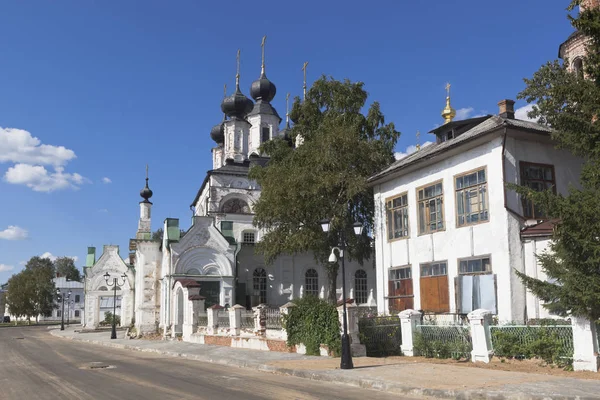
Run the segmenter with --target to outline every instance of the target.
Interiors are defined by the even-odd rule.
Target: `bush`
[[[112,312],[109,311],[105,313],[105,318],[103,322],[104,325],[112,325],[113,323],[113,316]],[[120,325],[121,323],[120,316],[118,315],[114,315],[114,317],[116,325]]]
[[[324,343],[335,356],[341,354],[341,344],[340,327],[337,310],[335,306],[315,296],[306,296],[302,299],[294,300],[295,307],[289,308],[289,313],[283,316],[283,324],[286,330],[288,336],[287,345],[292,346],[302,344],[306,345],[306,355],[320,355],[320,345]]]
[[[561,340],[557,331],[550,326],[542,326],[538,327],[508,327],[511,329],[496,329],[492,330],[492,339],[494,350],[494,354],[499,357],[522,359],[538,358],[542,360],[547,364],[555,364],[565,368],[569,366],[572,355]]]
[[[366,346],[367,356],[376,357],[397,356],[402,355],[401,348],[402,339],[401,334],[400,319],[396,316],[372,317],[360,318],[358,322],[360,342]]]
[[[416,354],[428,358],[432,358],[447,359],[452,358],[459,361],[461,358],[469,359],[472,346],[470,342],[459,340],[453,340],[449,341],[445,340],[428,340],[421,332],[414,332],[414,350]]]

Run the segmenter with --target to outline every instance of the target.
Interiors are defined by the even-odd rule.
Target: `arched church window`
[[[578,77],[583,77],[584,73],[583,66],[583,62],[581,58],[576,58],[573,63],[573,70]]]
[[[253,285],[254,295],[259,296],[259,304],[267,304],[267,276],[266,271],[262,268],[258,268],[254,270],[253,277]]]
[[[222,210],[223,213],[230,213],[235,214],[244,213],[248,214],[250,211],[248,204],[243,200],[235,198],[229,200],[223,205]]]
[[[367,279],[367,275],[366,271],[360,269],[355,272],[354,295],[354,299],[356,304],[362,304],[366,303],[368,298]]]
[[[318,296],[319,292],[318,276],[318,272],[316,270],[311,268],[306,271],[305,276],[305,295],[311,295]]]

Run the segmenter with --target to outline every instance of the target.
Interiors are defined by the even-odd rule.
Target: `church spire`
[[[143,202],[145,203],[149,203],[151,204],[149,200],[151,198],[153,194],[152,190],[150,190],[148,183],[149,179],[148,174],[148,165],[146,165],[146,171],[145,186],[140,192],[140,196],[144,199]]]
[[[289,122],[289,101],[290,93],[287,93],[286,96],[286,126],[284,127],[288,128],[290,127]]]
[[[446,105],[441,114],[445,121],[444,124],[451,122],[456,115],[456,111],[452,108],[450,101],[450,87],[451,87],[450,83],[447,83],[445,88],[446,88],[447,93],[446,100]]]

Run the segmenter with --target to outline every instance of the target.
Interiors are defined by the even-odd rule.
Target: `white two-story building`
[[[490,310],[502,321],[522,321],[527,319],[550,317],[534,296],[527,291],[514,271],[520,271],[532,276],[544,277],[535,256],[546,247],[552,230],[541,209],[506,186],[511,183],[529,186],[537,190],[549,189],[565,194],[571,184],[577,184],[582,162],[567,151],[557,149],[551,139],[549,128],[533,122],[515,119],[513,100],[500,101],[500,114],[452,122],[454,115],[449,97],[443,115],[447,123],[432,131],[437,141],[396,162],[369,180],[374,189],[376,208],[375,234],[377,282],[377,303],[379,312],[389,313],[411,308],[426,312],[465,314],[480,307]]]

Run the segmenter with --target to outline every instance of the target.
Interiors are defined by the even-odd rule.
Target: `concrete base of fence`
[[[598,372],[600,366],[599,345],[598,340],[597,327],[594,322],[584,318],[576,317],[572,317],[572,318],[574,353],[573,358],[573,369],[576,371],[589,371]]]
[[[291,347],[287,345],[286,341],[258,336],[232,336],[227,334],[219,335],[213,335],[202,333],[194,333],[187,339],[184,338],[184,341],[201,344],[216,345],[230,347],[266,351],[271,351],[306,354],[306,347],[302,344]],[[320,351],[320,356],[330,356],[327,346],[322,345]]]

